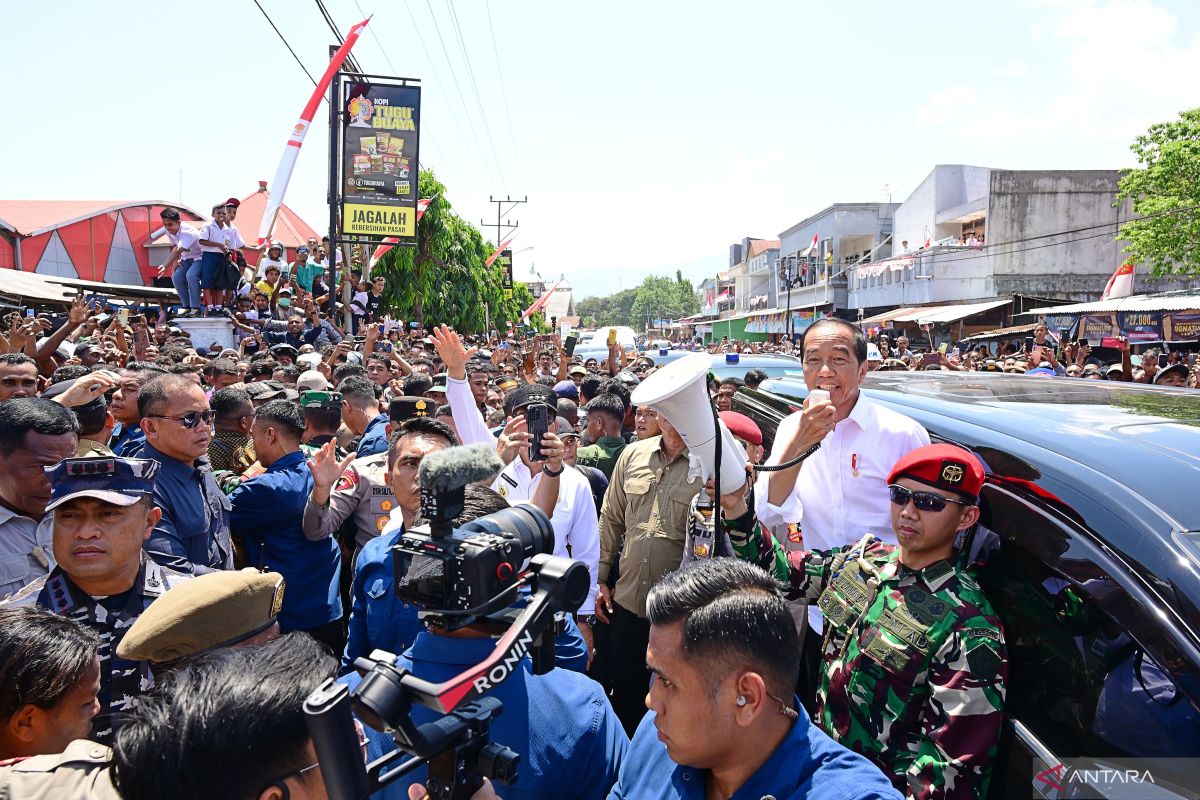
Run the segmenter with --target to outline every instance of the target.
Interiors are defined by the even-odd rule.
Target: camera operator
[[[554,669],[542,675],[535,675],[528,655],[517,670],[486,694],[502,702],[504,711],[490,724],[489,738],[521,754],[520,778],[512,787],[498,786],[498,796],[511,800],[522,798],[570,797],[582,800],[606,798],[616,779],[630,742],[599,684],[577,672],[566,669]],[[417,677],[438,684],[483,661],[496,648],[495,626],[471,625],[449,633],[427,629],[421,631],[409,649],[397,659],[396,666],[410,670]],[[466,486],[464,510],[453,520],[456,527],[510,506],[500,494],[476,484]],[[423,767],[374,795],[385,800],[398,800],[408,796],[405,789],[412,781],[423,782],[426,773]],[[372,760],[395,748],[389,737],[368,729],[368,759]],[[415,707],[410,714],[418,726],[440,716],[425,707]],[[357,683],[357,676],[350,676],[348,682]]]

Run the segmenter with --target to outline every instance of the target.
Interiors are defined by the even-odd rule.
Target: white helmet
[[[281,251],[285,248],[282,243],[278,241],[272,241],[268,249],[280,249]]]

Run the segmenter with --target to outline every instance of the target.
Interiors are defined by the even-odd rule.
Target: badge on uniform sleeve
[[[335,487],[335,491],[348,491],[352,490],[358,485],[359,481],[358,474],[352,469],[346,469],[342,474]]]

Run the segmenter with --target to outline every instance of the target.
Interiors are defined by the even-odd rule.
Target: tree
[[[637,290],[637,294],[631,310],[633,324],[638,327],[653,327],[651,320],[666,318],[679,318],[695,312],[697,300],[690,284],[683,279],[679,271],[674,281],[666,277],[648,276]]]
[[[494,248],[474,226],[454,214],[451,205],[446,199],[446,188],[436,178],[431,170],[421,169],[419,177],[419,195],[433,199],[418,226],[417,247],[395,247],[386,253],[373,268],[373,272],[384,274],[387,280],[383,305],[393,316],[421,322],[445,323],[463,332],[483,332],[488,321],[493,329],[503,330],[506,320],[517,321],[525,308],[532,304],[533,298],[525,284],[515,284],[512,298],[503,297],[501,269],[498,264],[484,265]],[[540,315],[534,315],[534,324],[541,325]]]
[[[1137,137],[1131,147],[1142,167],[1125,171],[1119,182],[1117,203],[1129,199],[1138,218],[1120,226],[1119,237],[1127,241],[1126,251],[1133,262],[1148,261],[1153,275],[1200,275],[1200,108],[1182,112],[1178,120],[1152,125],[1146,134]]]

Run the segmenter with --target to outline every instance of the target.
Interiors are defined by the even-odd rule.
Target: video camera
[[[547,515],[530,505],[505,509],[454,528],[452,522],[463,510],[466,485],[494,476],[503,467],[491,446],[456,447],[426,456],[420,467],[422,514],[430,524],[404,532],[395,548],[397,596],[421,607],[424,622],[450,631],[468,624],[487,624],[504,630],[492,652],[483,662],[442,683],[433,684],[396,665],[395,655],[378,650],[354,663],[363,677],[354,689],[331,678],[305,701],[305,713],[331,800],[358,800],[428,763],[427,791],[436,800],[467,798],[482,784],[482,775],[505,784],[515,780],[520,755],[488,739],[489,724],[502,710],[500,701],[484,695],[519,669],[525,655],[554,646],[550,632],[557,611],[576,611],[588,594],[591,576],[580,561],[552,556],[553,530]],[[388,732],[400,748],[366,765],[355,730],[354,713],[373,729]],[[410,713],[415,703],[445,715],[418,727]],[[509,609],[523,585],[533,590],[528,604],[519,611]]]

